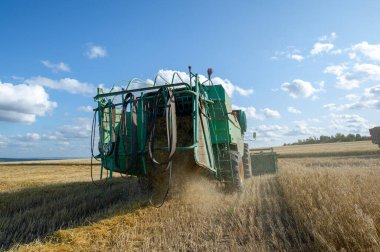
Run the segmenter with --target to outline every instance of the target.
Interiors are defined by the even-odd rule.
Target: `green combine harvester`
[[[380,148],[380,127],[376,127],[369,129],[369,130],[371,137],[372,143],[377,144]]]
[[[247,129],[246,113],[241,110],[232,110],[230,98],[221,84],[214,83],[211,79],[212,70],[208,68],[208,79],[201,83],[199,75],[192,73],[189,66],[189,78],[184,82],[178,73],[174,73],[170,81],[158,76],[151,85],[139,80],[133,80],[129,82],[125,90],[104,93],[103,89],[98,88],[98,93],[94,98],[98,105],[95,111],[93,127],[93,134],[99,126],[99,134],[98,155],[94,156],[95,136],[91,139],[93,156],[101,161],[100,180],[106,177],[111,178],[115,172],[123,174],[136,176],[147,185],[154,186],[171,178],[172,172],[181,170],[185,163],[193,163],[194,171],[210,175],[224,184],[226,189],[233,191],[241,191],[244,186],[244,180],[252,176],[251,161],[248,144],[244,142],[244,135]],[[164,84],[157,84],[163,80]]]

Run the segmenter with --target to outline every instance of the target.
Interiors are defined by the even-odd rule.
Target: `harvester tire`
[[[231,161],[231,169],[229,165],[225,165],[224,168],[224,178],[226,182],[226,187],[227,191],[238,192],[243,190],[244,186],[244,168],[242,160],[239,155],[239,152],[235,151],[229,151],[228,155]]]
[[[251,160],[249,150],[249,145],[246,143],[244,143],[244,151],[242,159],[243,160],[244,172],[244,178],[247,179],[252,177]]]
[[[153,190],[153,186],[151,180],[149,178],[141,176],[142,177],[138,177],[138,183],[142,192],[145,193],[149,193]]]

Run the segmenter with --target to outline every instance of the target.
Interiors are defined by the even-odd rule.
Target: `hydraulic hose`
[[[148,147],[149,151],[149,155],[153,163],[153,169],[155,172],[159,172],[154,165],[160,165],[167,164],[166,168],[165,170],[169,172],[169,177],[167,189],[163,198],[163,199],[159,205],[155,205],[152,199],[153,195],[149,198],[150,203],[157,208],[161,207],[165,202],[169,192],[171,186],[172,172],[172,159],[176,151],[177,141],[177,128],[176,115],[175,98],[170,88],[163,86],[157,91],[154,103],[151,121],[150,132]],[[167,99],[164,106],[165,112],[166,125],[167,135],[167,139],[169,155],[165,161],[160,163],[154,157],[154,143],[156,127],[156,123],[159,106],[162,99],[165,94]]]
[[[97,186],[101,186],[106,184],[108,180],[108,169],[107,172],[106,178],[103,183],[98,183],[94,181],[93,176],[93,159],[98,160],[94,155],[94,151],[96,132],[96,118],[98,110],[94,110],[94,115],[92,123],[91,138],[91,162],[90,160],[91,177],[92,183]]]
[[[131,113],[132,117],[131,138],[131,161],[132,166],[135,166],[137,162],[137,149],[138,149],[136,136],[137,136],[137,113],[136,109],[137,103],[136,99],[133,93],[128,93],[125,97],[123,101],[122,111],[121,114],[118,131],[116,138],[115,147],[115,161],[116,165],[120,168],[120,159],[119,155],[120,141],[122,141],[125,156],[127,153],[127,147],[125,143],[125,140],[127,136],[127,124],[126,119],[127,107],[130,102],[132,102],[132,106]],[[128,168],[126,165],[126,171]]]

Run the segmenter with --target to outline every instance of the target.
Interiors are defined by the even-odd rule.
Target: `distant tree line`
[[[337,134],[329,136],[322,135],[319,137],[315,137],[315,136],[307,138],[308,139],[301,139],[296,142],[292,143],[284,143],[284,146],[291,145],[297,145],[312,144],[325,143],[344,142],[363,141],[367,140],[371,140],[371,136],[362,136],[359,134],[350,134],[346,135],[339,133],[337,133]]]

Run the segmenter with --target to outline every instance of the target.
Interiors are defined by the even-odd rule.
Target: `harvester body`
[[[377,144],[378,144],[379,148],[380,146],[380,127],[376,127],[369,129],[369,130],[371,137],[372,143]]]
[[[251,154],[252,175],[255,176],[266,174],[276,174],[278,171],[278,155],[274,152],[273,148],[256,148],[250,150]]]
[[[94,98],[98,105],[95,111],[95,115],[99,121],[99,141],[97,158],[101,158],[101,179],[105,168],[109,173],[109,177],[114,172],[141,177],[148,177],[155,172],[158,165],[171,166],[173,155],[180,157],[183,153],[190,153],[196,165],[212,174],[219,180],[234,185],[240,185],[243,169],[241,161],[248,146],[244,144],[244,134],[247,128],[246,116],[244,111],[238,110],[232,110],[231,101],[223,86],[215,84],[209,79],[201,83],[198,75],[190,72],[190,79],[185,83],[176,72],[173,76],[171,82],[157,85],[157,76],[154,83],[149,85],[135,80],[130,81],[126,89],[120,91],[104,93],[103,89],[99,88],[98,93]],[[172,169],[181,169],[181,167],[175,167]]]

